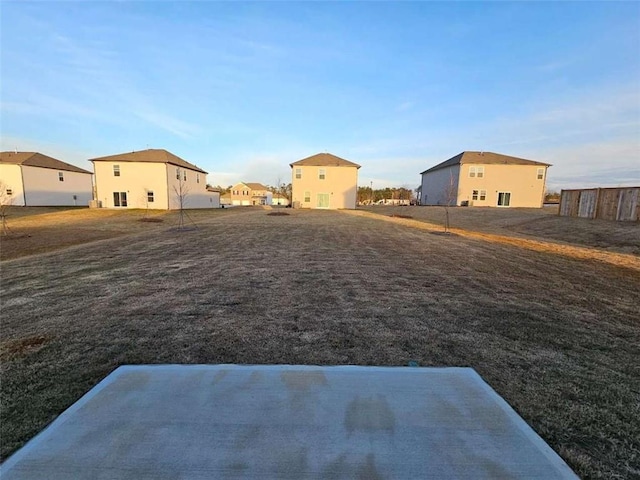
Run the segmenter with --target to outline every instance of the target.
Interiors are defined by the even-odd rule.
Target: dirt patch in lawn
[[[36,335],[25,337],[20,339],[7,342],[0,345],[0,359],[5,360],[13,356],[18,356],[23,355],[37,351],[50,341],[53,337],[48,335]]]
[[[463,235],[432,235],[402,222],[411,220],[349,215],[338,212],[291,209],[286,223],[267,218],[263,209],[246,209],[246,213],[200,217],[197,230],[182,234],[164,228],[78,247],[2,263],[2,340],[7,345],[28,345],[36,335],[52,336],[38,348],[25,348],[0,362],[1,387],[0,433],[4,458],[31,438],[118,365],[166,363],[322,364],[462,366],[472,366],[583,478],[633,478],[640,470],[640,425],[637,420],[640,343],[640,273],[630,268]]]
[[[277,211],[279,212],[271,212],[266,215],[273,216],[289,216],[289,213],[285,212],[281,212]]]

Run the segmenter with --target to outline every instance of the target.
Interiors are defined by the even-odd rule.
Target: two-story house
[[[499,207],[542,207],[544,199],[546,174],[550,164],[489,152],[465,151],[421,173],[420,200],[421,205],[457,205]]]
[[[119,154],[91,159],[95,170],[96,199],[102,207],[111,208],[189,209],[194,208],[218,208],[220,204],[220,192],[207,191],[207,172],[175,155],[163,149],[150,149],[141,151]]]
[[[348,209],[355,209],[357,200],[357,180],[359,165],[328,153],[320,153],[290,164],[292,171],[292,201],[295,208]]]
[[[3,203],[18,206],[88,206],[93,197],[92,182],[92,172],[37,152],[0,152],[0,193]]]
[[[272,197],[272,192],[264,185],[259,183],[245,182],[240,182],[231,187],[228,197],[229,205],[271,205]]]

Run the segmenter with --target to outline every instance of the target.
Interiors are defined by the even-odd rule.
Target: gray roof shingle
[[[194,171],[206,174],[209,173],[188,162],[166,150],[162,149],[146,149],[148,150],[137,151],[96,158],[89,160],[93,162],[98,161],[138,162],[159,163],[166,163],[189,169]]]
[[[349,167],[353,167],[360,168],[361,166],[357,164],[336,156],[329,153],[319,153],[290,164],[291,167],[298,166],[326,166]]]
[[[21,165],[44,168],[88,174],[92,174],[92,172],[37,152],[8,152],[0,152],[0,163]]]
[[[427,173],[458,164],[482,164],[486,165],[493,164],[524,165],[530,165],[551,166],[550,164],[524,159],[491,152],[465,151],[453,157],[422,172],[421,175]]]

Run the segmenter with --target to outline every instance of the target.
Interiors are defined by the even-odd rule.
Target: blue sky
[[[0,3],[1,46],[0,125],[2,150],[39,151],[88,169],[88,158],[150,148],[164,148],[209,171],[208,183],[226,185],[242,180],[275,184],[278,178],[290,180],[289,163],[324,150],[361,164],[361,185],[417,187],[422,171],[465,150],[492,151],[550,163],[548,187],[640,185],[640,2],[445,2],[304,2],[4,2]]]

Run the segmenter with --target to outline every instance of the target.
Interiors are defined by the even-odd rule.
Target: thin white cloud
[[[55,143],[30,139],[9,135],[2,135],[0,138],[0,151],[13,151],[15,150],[27,152],[38,152],[77,166],[84,169],[92,171],[92,165],[87,159],[98,157],[99,153],[81,149],[76,146],[62,145]]]
[[[139,111],[133,110],[132,113],[136,116],[142,119],[148,123],[180,137],[184,139],[190,139],[202,132],[202,129],[196,125],[188,123],[166,114],[155,111]]]

